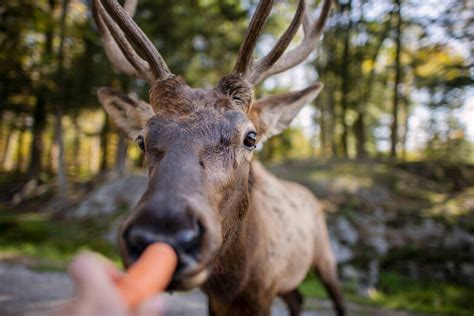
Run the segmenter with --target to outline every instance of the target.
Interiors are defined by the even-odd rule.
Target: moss
[[[352,281],[343,284],[344,292],[347,299],[358,303],[375,305],[393,309],[436,314],[451,315],[470,315],[474,309],[474,289],[437,281],[426,281],[414,280],[392,272],[383,272],[377,285],[376,289],[370,290],[367,296],[361,296],[357,294],[357,284]],[[304,295],[319,298],[326,298],[327,296],[323,287],[313,274],[309,274],[306,279],[300,287],[300,289]]]
[[[23,257],[30,258],[32,262],[37,262],[33,265],[43,269],[60,269],[65,267],[67,263],[77,251],[85,249],[92,250],[103,254],[117,261],[118,253],[115,246],[106,241],[103,236],[108,229],[104,219],[99,222],[91,220],[55,220],[46,215],[30,213],[16,215],[14,214],[2,214],[0,217],[0,229],[2,233],[0,236],[0,257],[7,258]]]
[[[474,289],[437,281],[427,280],[417,281],[395,273],[383,273],[380,278],[377,287],[380,293],[378,297],[373,298],[374,302],[378,303],[391,308],[401,309],[401,308],[415,311],[433,313],[442,313],[452,315],[466,315],[471,313],[474,309]]]
[[[446,182],[430,179],[400,168],[389,163],[370,161],[342,161],[333,161],[319,162],[313,161],[295,162],[291,164],[274,164],[269,166],[270,170],[280,177],[304,184],[314,192],[319,198],[326,199],[334,203],[338,209],[351,210],[357,211],[366,210],[370,212],[374,202],[370,197],[360,194],[360,190],[371,190],[376,187],[388,192],[387,199],[375,201],[387,211],[404,217],[408,217],[413,219],[433,218],[449,225],[455,223],[472,230],[474,220],[470,219],[473,211],[467,207],[474,198],[474,188],[466,187],[454,193]],[[457,219],[468,219],[461,221]]]
[[[327,294],[323,286],[315,276],[314,272],[310,272],[304,281],[299,287],[299,289],[304,296],[320,298],[323,299],[323,298],[327,298]]]

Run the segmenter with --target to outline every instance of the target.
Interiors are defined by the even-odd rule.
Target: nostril
[[[180,232],[176,235],[176,241],[179,248],[185,253],[194,257],[196,257],[200,245],[202,240],[203,228],[202,224],[198,221],[196,221],[196,225],[191,229],[187,229]]]
[[[193,243],[199,236],[198,237],[198,232],[195,230],[187,230],[180,232],[177,236],[176,240],[179,245],[185,245],[191,243]]]
[[[127,232],[126,239],[131,251],[133,255],[138,257],[144,250],[148,246],[153,243],[157,241],[157,238],[155,234],[149,231],[138,227],[136,227]]]
[[[182,221],[179,225],[155,226],[140,224],[130,225],[123,233],[122,237],[126,247],[124,253],[127,264],[130,264],[136,261],[147,247],[152,244],[158,242],[163,242],[172,246],[178,254],[179,260],[177,270],[182,270],[192,266],[199,260],[201,245],[204,239],[204,227],[199,219],[194,218],[187,221]]]

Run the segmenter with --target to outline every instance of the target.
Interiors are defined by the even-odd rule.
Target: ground
[[[474,310],[474,166],[447,166],[430,163],[396,164],[377,161],[342,161],[293,161],[269,166],[272,171],[281,177],[301,183],[313,191],[326,210],[332,245],[338,261],[345,294],[349,301],[364,305],[351,304],[351,315],[414,315],[388,310],[403,310],[441,315],[471,315]],[[30,310],[37,312],[44,304],[48,306],[71,293],[70,284],[64,272],[67,263],[79,249],[90,249],[103,254],[120,265],[116,243],[117,230],[125,215],[135,204],[146,187],[147,179],[142,170],[120,178],[101,177],[88,182],[75,184],[67,203],[60,208],[52,197],[54,193],[44,185],[37,188],[36,194],[16,205],[0,205],[0,315],[21,315]],[[330,310],[325,292],[315,276],[310,274],[300,288],[310,300],[307,305],[309,316],[315,310],[326,316]],[[187,295],[176,295],[169,299],[180,300],[180,304],[169,304],[174,308],[191,308],[188,313],[178,310],[172,313],[197,315],[205,310],[205,302],[198,293]],[[6,177],[0,177],[0,192],[5,193],[14,183]],[[284,308],[276,304],[275,313],[285,315]]]
[[[0,316],[47,316],[51,308],[62,302],[73,294],[73,287],[71,281],[65,272],[40,272],[31,270],[21,264],[0,263]],[[185,315],[202,316],[207,315],[207,302],[205,296],[197,290],[186,293],[176,293],[172,295],[166,294],[167,310],[166,316],[179,315]],[[360,305],[349,303],[350,316],[368,316],[372,315],[397,316],[422,315],[411,313]],[[311,298],[306,301],[304,316],[326,316],[333,315],[329,301]],[[272,315],[277,316],[287,315],[287,311],[281,302],[277,301],[274,305]]]

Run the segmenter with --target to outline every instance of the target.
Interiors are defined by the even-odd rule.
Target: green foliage
[[[442,161],[453,163],[460,162],[474,164],[474,143],[466,139],[465,128],[456,117],[448,115],[440,120],[432,119],[427,129],[428,133],[430,134],[425,146],[424,157],[427,159]],[[439,126],[444,124],[445,128]]]
[[[470,313],[474,308],[474,289],[442,282],[429,280],[418,281],[393,273],[385,273],[381,275],[377,288],[378,293],[373,295],[370,299],[374,302],[391,308],[400,309],[405,309],[422,312],[435,313],[440,313],[450,315],[464,315]]]
[[[195,1],[169,1],[163,0],[157,1],[145,0],[140,2],[137,13],[137,22],[155,43],[172,71],[184,77],[191,86],[208,86],[215,85],[220,77],[230,71],[234,61],[247,26],[247,8],[243,7],[241,1],[236,0],[214,1],[203,0]]]
[[[320,283],[315,274],[312,270],[307,276],[303,282],[299,287],[300,292],[301,291],[302,296],[314,297],[323,299],[328,297],[327,293],[325,289],[321,283]]]
[[[72,219],[68,220],[53,220],[49,216],[36,213],[30,213],[16,214],[2,211],[0,218],[0,229],[2,233],[0,236],[0,258],[5,259],[19,257],[25,257],[37,262],[36,267],[45,268],[64,269],[66,265],[72,257],[78,251],[82,249],[92,250],[103,254],[117,261],[118,257],[118,251],[111,243],[105,240],[104,234],[107,230],[107,218],[102,222]]]
[[[0,10],[0,99],[0,164],[3,170],[27,171],[37,165],[42,173],[56,173],[57,162],[50,162],[54,147],[52,143],[55,131],[50,127],[59,102],[65,113],[64,127],[73,131],[65,138],[66,165],[76,165],[67,171],[80,170],[91,176],[99,170],[84,162],[97,155],[107,155],[105,169],[115,161],[119,147],[106,145],[115,141],[113,126],[92,131],[82,123],[90,117],[89,109],[100,109],[95,93],[97,87],[109,85],[127,91],[135,91],[146,101],[149,88],[141,82],[117,74],[106,57],[90,15],[87,2],[72,0],[66,17],[64,67],[64,77],[57,83],[61,1],[12,0],[1,5]],[[274,161],[319,156],[375,157],[384,155],[383,143],[388,141],[385,130],[390,129],[393,80],[395,11],[391,0],[381,2],[352,0],[336,2],[322,42],[310,67],[314,67],[325,88],[315,104],[314,136],[296,127],[269,141],[259,155],[262,160]],[[237,0],[204,0],[192,1],[140,0],[135,19],[157,47],[173,72],[182,76],[193,86],[212,87],[222,75],[230,71],[247,28],[249,17],[257,3]],[[415,106],[428,105],[431,111],[451,112],[465,102],[472,82],[469,60],[455,48],[464,46],[469,35],[458,32],[469,24],[458,14],[466,9],[461,0],[450,0],[444,15],[433,9],[433,19],[425,19],[423,5],[408,1],[402,1],[402,11],[415,12],[412,17],[403,21],[402,56],[403,87],[400,98],[400,147],[405,153],[407,124]],[[472,162],[473,142],[465,136],[466,126],[452,122],[452,115],[443,115],[451,120],[436,120],[425,128],[428,138],[421,151],[407,153],[406,157],[413,157],[461,162]],[[291,20],[296,0],[276,4],[254,56],[259,57],[266,53]],[[257,88],[256,95],[261,96],[284,91],[289,88],[271,83]],[[102,144],[96,155],[94,145],[99,137]],[[434,37],[435,29],[447,31],[439,31],[445,38]],[[84,154],[83,147],[91,148],[91,155]],[[78,122],[73,129],[67,120]],[[296,81],[297,77],[288,77],[284,81]],[[369,14],[375,8],[380,11],[377,15]],[[35,154],[44,160],[30,159]],[[294,44],[303,37],[299,33]],[[79,153],[85,156],[78,161]]]
[[[302,129],[289,127],[277,137],[273,137],[266,142],[261,151],[257,151],[258,158],[263,161],[274,162],[295,159],[301,159],[310,158],[313,154],[313,146],[310,139],[305,135]]]
[[[369,291],[368,296],[360,296],[355,289],[354,285],[349,282],[343,284],[345,296],[351,300],[360,303],[377,305],[393,309],[445,315],[466,315],[472,312],[474,308],[474,289],[444,282],[427,280],[414,280],[393,272],[384,272],[380,275],[380,279],[374,290]],[[326,298],[327,294],[319,281],[311,272],[300,287],[301,292],[307,296],[322,298]]]
[[[282,178],[302,183],[313,191],[319,198],[329,200],[340,211],[355,215],[373,203],[372,199],[383,198],[380,202],[386,212],[395,214],[393,225],[403,225],[405,214],[409,214],[411,218],[433,218],[448,224],[455,224],[469,229],[472,224],[472,213],[469,208],[474,192],[472,188],[474,169],[469,165],[455,165],[426,162],[411,163],[395,165],[390,163],[370,161],[332,160],[328,161],[289,161],[284,164],[270,164],[269,169]]]

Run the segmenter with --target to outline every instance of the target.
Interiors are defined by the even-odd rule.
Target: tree
[[[402,5],[401,0],[394,0],[394,6],[395,12],[394,16],[396,25],[395,38],[396,51],[395,54],[395,76],[393,88],[392,118],[391,130],[391,134],[390,157],[393,159],[397,158],[397,147],[399,138],[398,133],[399,133],[398,120],[399,110],[400,90],[400,86],[402,79],[401,55],[402,49],[402,20],[401,11]]]
[[[341,99],[340,103],[341,107],[341,122],[343,131],[341,137],[342,151],[343,157],[348,157],[348,144],[349,128],[346,119],[346,115],[349,102],[350,85],[352,80],[349,72],[351,55],[350,52],[350,40],[352,28],[352,19],[351,15],[352,5],[352,0],[348,0],[347,4],[341,3],[339,4],[341,12],[341,16],[345,17],[345,21],[346,25],[344,35],[343,51],[341,67],[340,71],[340,75],[342,79],[341,94]]]

